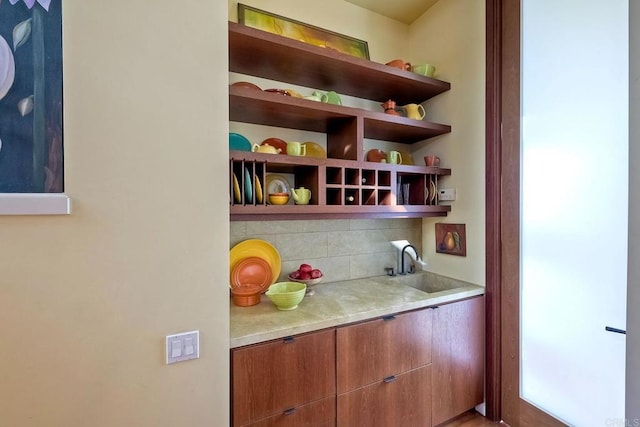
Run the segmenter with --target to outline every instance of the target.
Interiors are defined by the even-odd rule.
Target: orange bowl
[[[260,302],[260,295],[262,290],[262,286],[258,284],[242,284],[231,289],[233,301],[235,305],[244,307],[256,305]]]

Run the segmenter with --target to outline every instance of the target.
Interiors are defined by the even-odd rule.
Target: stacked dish
[[[258,239],[250,239],[239,243],[230,250],[230,286],[235,304],[241,306],[250,306],[260,303],[260,295],[266,291],[277,279],[281,270],[281,260],[279,252],[268,242]]]

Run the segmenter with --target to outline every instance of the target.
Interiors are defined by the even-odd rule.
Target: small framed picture
[[[297,21],[239,3],[238,6],[238,20],[240,24],[304,42],[313,45],[331,49],[356,57],[369,60],[369,52],[367,42]]]
[[[436,223],[435,226],[436,252],[460,256],[466,256],[466,235],[465,224],[454,224]]]

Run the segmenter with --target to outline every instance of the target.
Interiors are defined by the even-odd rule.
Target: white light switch
[[[199,331],[193,331],[166,336],[166,363],[169,364],[199,358]]]
[[[185,350],[184,354],[187,355],[192,355],[194,352],[193,338],[189,337],[188,337],[184,339],[185,343]]]
[[[171,343],[171,357],[173,358],[180,357],[182,354],[182,344],[180,340],[172,340]]]

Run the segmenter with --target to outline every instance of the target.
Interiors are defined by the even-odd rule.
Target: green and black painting
[[[61,0],[0,0],[0,193],[25,193],[64,192],[63,176],[62,45],[62,25]]]

